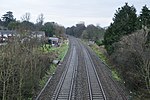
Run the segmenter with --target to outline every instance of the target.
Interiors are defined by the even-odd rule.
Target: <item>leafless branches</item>
[[[22,21],[29,21],[31,17],[31,14],[28,12],[26,12],[21,18]]]
[[[114,43],[115,51],[112,55],[113,60],[115,61],[118,66],[119,64],[119,68],[122,72],[121,73],[123,74],[124,78],[130,82],[138,87],[139,88],[144,89],[146,88],[149,92],[150,94],[150,52],[150,48],[148,39],[148,35],[149,35],[148,31],[142,30],[140,30],[130,35],[122,37],[121,41],[116,43]],[[145,84],[145,87],[142,85]]]

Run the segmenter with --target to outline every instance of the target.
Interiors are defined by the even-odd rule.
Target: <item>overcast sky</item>
[[[86,25],[88,24],[92,24],[96,25],[98,24],[103,27],[108,26],[109,26],[112,21],[112,19],[116,10],[120,7],[124,6],[125,2],[128,2],[129,5],[134,5],[134,6],[137,10],[138,15],[141,9],[145,4],[149,7],[150,7],[150,1],[148,0],[104,0],[0,0],[0,17],[8,11],[12,11],[15,18],[17,18],[17,20],[20,20],[20,17],[26,13],[26,12],[30,12],[31,14],[31,20],[32,22],[36,22],[37,16],[41,13],[43,13],[45,18],[44,22],[49,22],[53,21],[66,27],[74,25],[80,22],[80,21],[84,21]]]

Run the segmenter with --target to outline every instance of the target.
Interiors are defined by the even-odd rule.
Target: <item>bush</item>
[[[150,70],[148,70],[150,67],[150,53],[149,55],[150,49],[150,45],[147,44],[148,37],[149,32],[147,31],[141,30],[139,31],[133,33],[133,34],[126,36],[125,36],[120,39],[122,40],[118,42],[113,44],[114,48],[115,48],[113,53],[112,53],[111,57],[113,61],[117,66],[116,67],[119,71],[124,79],[126,83],[126,85],[130,90],[135,91],[140,91],[143,89],[147,89],[149,92],[150,94]]]
[[[103,40],[96,40],[95,43],[99,46],[103,45]]]
[[[30,98],[32,97],[38,87],[39,83],[39,82],[49,68],[49,67],[51,63],[54,58],[53,53],[45,53],[38,50],[39,46],[34,46],[37,44],[35,43],[29,42],[24,44],[16,41],[17,42],[9,43],[5,46],[1,47],[0,52],[0,74],[1,72],[0,79],[0,99],[4,100],[12,100],[21,99],[19,100]]]

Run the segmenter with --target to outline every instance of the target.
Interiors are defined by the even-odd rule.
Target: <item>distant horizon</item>
[[[20,16],[21,17],[27,12],[29,12],[31,15],[31,22],[35,23],[38,15],[42,13],[43,13],[45,20],[44,18],[44,22],[55,22],[65,27],[70,27],[82,21],[86,22],[85,23],[85,25],[93,24],[94,25],[98,25],[102,27],[108,27],[112,21],[112,19],[118,8],[124,6],[126,1],[131,6],[133,4],[137,11],[137,14],[139,14],[143,6],[146,5],[147,5],[148,9],[150,6],[149,0],[125,0],[127,1],[121,0],[115,0],[113,1],[105,0],[105,3],[104,1],[96,0],[89,1],[85,0],[60,0],[62,1],[58,0],[52,1],[54,0],[47,0],[43,1],[39,0],[15,0],[11,1],[7,0],[1,0],[0,9],[1,9],[0,16],[1,17],[8,11],[12,11],[14,16],[17,20],[20,20]]]

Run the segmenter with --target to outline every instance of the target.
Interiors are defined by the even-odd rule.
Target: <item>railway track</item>
[[[86,70],[87,78],[89,94],[88,99],[91,100],[106,100],[106,98],[103,88],[101,84],[101,82],[96,71],[94,64],[91,58],[89,53],[86,48],[85,48],[83,44],[81,44],[81,43],[78,39],[79,43],[78,41],[79,44],[82,49],[84,55],[84,59]]]
[[[101,66],[100,65],[99,61],[101,61],[101,63],[105,66],[107,67],[102,67],[100,71],[98,68],[99,73],[102,73],[100,75],[104,74],[103,75],[104,78],[105,76],[105,79],[108,79],[104,81],[109,81],[105,83],[109,84],[108,83],[110,84],[108,86],[112,86],[116,88],[116,89],[111,88],[114,90],[117,90],[113,92],[117,94],[117,95],[110,98],[108,99],[122,100],[128,100],[127,94],[126,94],[124,89],[117,84],[115,80],[113,80],[111,72],[111,70],[108,65],[104,62],[97,56],[95,54],[94,52],[93,54],[92,50],[88,47],[86,47],[89,53],[90,52],[92,52],[91,57],[94,57],[92,55],[94,55],[95,58],[93,58],[91,58],[96,60],[93,61],[95,65],[96,64],[97,66]],[[110,80],[112,82],[110,83],[109,82]],[[107,70],[107,74],[106,71],[105,70]],[[107,92],[109,92],[108,90]]]
[[[106,100],[105,94],[102,87],[101,83],[98,76],[94,65],[91,58],[90,57],[87,51],[85,50],[84,49],[85,60],[86,64],[85,62],[86,66],[86,70],[88,79],[89,95],[90,100]]]
[[[67,63],[67,67],[61,78],[55,91],[52,99],[55,100],[74,100],[75,88],[76,88],[75,83],[77,81],[75,81],[77,73],[76,71],[77,69],[78,63],[78,59],[76,49],[75,47],[78,45],[82,50],[83,55],[84,57],[83,61],[85,62],[86,72],[88,88],[88,99],[91,100],[106,100],[106,97],[104,92],[100,81],[96,71],[95,67],[91,58],[88,52],[84,46],[80,43],[81,42],[77,40],[75,41],[74,42],[74,46],[68,61]]]
[[[76,73],[78,62],[78,56],[76,52],[76,47],[74,44],[71,51],[71,56],[70,54],[69,59],[66,65],[67,66],[65,71],[64,71],[60,80],[55,91],[53,95],[52,100],[72,100],[74,99],[75,87],[75,82],[77,71]]]
[[[122,98],[122,94],[117,92],[117,88],[109,77],[107,69],[103,71],[102,71],[98,69],[103,69],[104,65],[98,59],[94,58],[96,57],[89,48],[85,45],[78,39],[73,37],[69,37],[70,41],[70,51],[66,61],[64,64],[64,68],[61,74],[57,73],[56,76],[59,75],[59,80],[55,81],[56,82],[52,85],[49,86],[51,86],[55,85],[55,86],[52,93],[50,94],[47,92],[42,93],[47,95],[42,95],[40,99],[37,100],[107,100],[127,100]],[[56,79],[54,78],[55,79],[51,81],[53,81]],[[112,92],[111,93],[111,94],[108,93]],[[111,87],[109,88],[106,87]]]

